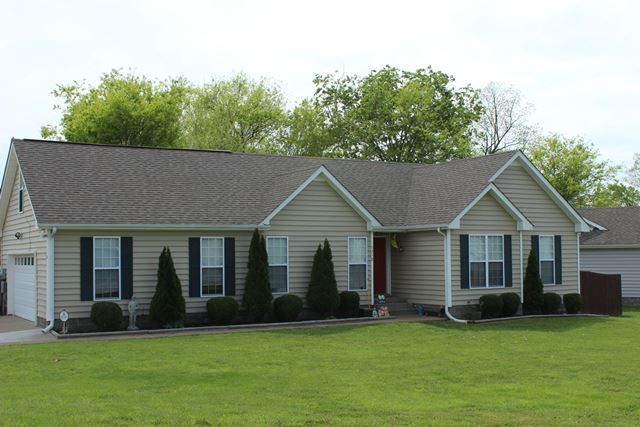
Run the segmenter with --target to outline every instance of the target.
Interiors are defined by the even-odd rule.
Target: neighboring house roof
[[[39,226],[108,225],[139,225],[207,227],[267,225],[274,211],[282,208],[315,174],[324,176],[332,187],[373,226],[404,229],[436,227],[454,224],[461,212],[477,201],[478,196],[487,191],[489,186],[494,197],[503,198],[501,203],[516,218],[521,218],[527,227],[532,226],[491,182],[514,160],[520,158],[528,162],[522,152],[514,151],[438,164],[416,164],[308,157],[297,157],[200,150],[120,146],[21,139],[13,139],[11,152],[15,152]],[[5,171],[3,189],[9,179]]]
[[[581,236],[581,246],[617,247],[626,246],[635,246],[640,247],[640,207],[623,207],[619,208],[589,208],[579,209],[580,214],[587,220],[594,223],[594,230]],[[604,230],[598,229],[599,228],[604,228]]]

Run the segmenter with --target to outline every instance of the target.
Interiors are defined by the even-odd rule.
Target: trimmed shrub
[[[318,245],[313,262],[310,281],[307,293],[307,301],[311,308],[323,317],[333,316],[339,305],[339,297],[332,258],[331,248],[327,239],[325,239],[324,246]]]
[[[215,325],[229,325],[236,319],[239,309],[239,303],[232,297],[215,297],[217,298],[212,298],[207,301],[207,312],[210,322]]]
[[[150,317],[155,321],[166,327],[179,327],[183,326],[185,317],[185,302],[180,281],[176,273],[170,250],[165,246],[159,258],[156,289],[150,305]]]
[[[544,314],[558,314],[562,305],[562,300],[561,296],[556,293],[548,292],[550,293],[544,293]]]
[[[565,309],[568,314],[575,314],[579,313],[582,307],[582,299],[580,294],[576,293],[571,293],[563,295],[563,301]]]
[[[95,324],[99,331],[116,331],[122,329],[123,320],[123,316],[121,308],[117,303],[109,301],[105,301],[101,302],[97,302],[92,305],[90,317],[91,321]]]
[[[503,299],[498,295],[492,294],[482,296],[479,300],[481,313],[483,319],[487,319],[500,317],[503,309]]]
[[[543,292],[543,285],[540,277],[537,258],[532,249],[529,255],[524,281],[524,299],[523,308],[524,314],[539,314],[542,312],[544,303]]]
[[[269,280],[268,257],[265,238],[255,228],[252,238],[249,251],[248,268],[245,283],[245,288],[243,298],[243,304],[247,310],[251,321],[260,322],[264,320],[271,310],[271,305],[273,298]]]
[[[509,317],[514,316],[517,312],[520,305],[520,296],[516,293],[511,292],[509,293],[504,293],[500,295],[503,302],[502,317]]]
[[[360,296],[357,292],[351,291],[344,291],[339,294],[340,299],[339,312],[340,317],[347,318],[359,317],[360,313]]]
[[[297,320],[298,317],[303,307],[303,302],[301,298],[292,294],[286,294],[281,296],[280,296],[274,300],[273,309],[275,318],[280,322],[291,322]]]

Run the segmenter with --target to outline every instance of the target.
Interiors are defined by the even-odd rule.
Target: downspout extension
[[[451,268],[450,245],[451,238],[449,229],[446,230],[446,233],[443,233],[439,226],[436,231],[444,237],[444,248],[445,270],[445,314],[449,320],[458,323],[466,324],[469,322],[467,320],[459,319],[452,315],[449,311],[449,306],[451,303],[452,298],[451,297]]]
[[[54,263],[55,257],[55,253],[54,236],[57,230],[55,227],[47,230],[47,305],[46,314],[48,325],[41,332],[45,334],[49,333],[55,326],[55,295],[54,291],[55,279]]]

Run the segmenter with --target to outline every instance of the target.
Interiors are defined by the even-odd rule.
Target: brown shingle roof
[[[320,166],[324,165],[381,224],[387,226],[404,226],[448,223],[485,188],[490,177],[515,154],[510,152],[432,165],[235,153],[215,151],[150,148],[54,142],[27,139],[13,141],[39,224],[152,224],[175,225],[217,225],[258,224]]]
[[[586,245],[636,245],[640,244],[640,207],[625,207],[621,208],[587,208],[579,209],[579,213],[585,218],[607,229],[606,231],[595,230],[581,236],[581,244]]]

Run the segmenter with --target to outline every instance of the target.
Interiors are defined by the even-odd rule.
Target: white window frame
[[[542,280],[542,261],[548,262],[552,262],[552,274],[553,278],[551,283],[544,283],[543,281],[543,286],[551,286],[556,285],[556,274],[555,270],[556,266],[555,261],[555,235],[538,235],[538,253],[539,263],[538,267],[540,274],[541,282]],[[543,238],[549,238],[551,241],[551,247],[552,249],[551,254],[551,259],[542,259],[541,254],[541,242]]]
[[[19,181],[18,202],[18,212],[23,214],[24,210],[24,192],[25,188],[24,181],[22,177],[22,174],[19,174]]]
[[[289,265],[288,236],[267,236],[267,253],[269,246],[268,241],[271,239],[285,239],[286,245],[286,254],[287,264],[272,264],[269,258],[268,262],[268,266],[279,267],[285,266],[287,270],[286,281],[286,291],[282,292],[271,292],[275,295],[279,295],[289,293],[289,270],[290,272]]]
[[[469,289],[498,289],[505,288],[505,264],[504,241],[504,234],[470,234],[469,237],[470,241],[472,237],[485,237],[485,257],[484,261],[485,267],[485,286],[472,286],[471,277],[471,267],[472,263],[479,263],[484,262],[479,260],[473,261],[471,259],[471,242],[469,242],[468,253],[469,267],[468,265],[469,285]],[[489,286],[489,262],[502,262],[502,286]],[[502,260],[489,260],[489,237],[500,237],[502,242]]]
[[[360,292],[364,292],[368,291],[369,277],[368,264],[368,257],[369,259],[368,250],[369,250],[368,243],[368,237],[364,236],[352,236],[348,237],[347,248],[347,289],[350,291]],[[365,265],[365,288],[361,289],[352,289],[350,279],[350,265]],[[350,245],[351,240],[365,240],[365,263],[350,263],[350,253],[351,252]]]
[[[224,297],[226,289],[225,276],[225,238],[216,236],[209,236],[205,237],[200,237],[200,258],[199,262],[200,266],[200,296],[201,298],[205,297],[209,298],[220,297]],[[202,245],[204,240],[222,240],[222,266],[204,266],[202,263]],[[207,294],[203,293],[203,268],[219,268],[222,268],[222,294]]]
[[[122,256],[121,252],[122,250],[120,236],[94,236],[93,239],[93,301],[120,301],[122,298]],[[118,298],[96,298],[96,270],[115,270],[117,267],[96,267],[96,239],[117,239],[118,243],[118,268],[117,266],[118,274]]]

